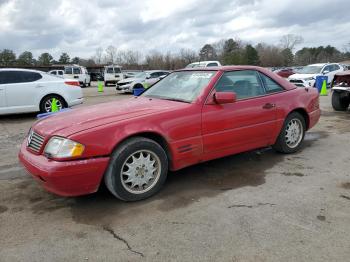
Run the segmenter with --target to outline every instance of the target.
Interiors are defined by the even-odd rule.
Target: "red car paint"
[[[45,137],[44,144],[37,154],[26,147],[26,142],[23,142],[19,155],[19,159],[30,173],[48,190],[57,194],[67,196],[74,196],[86,194],[97,191],[109,162],[109,157],[115,148],[128,137],[135,136],[144,136],[163,141],[163,145],[168,153],[171,170],[177,170],[194,164],[228,155],[263,147],[274,144],[281,129],[286,116],[294,110],[298,110],[307,116],[307,129],[313,127],[319,119],[320,115],[317,90],[312,88],[298,88],[271,72],[263,68],[248,66],[231,66],[226,67],[195,69],[183,69],[187,71],[218,71],[209,83],[192,103],[186,103],[143,97],[136,97],[125,100],[76,109],[58,114],[36,122],[32,128],[35,132]],[[216,104],[213,99],[214,85],[225,71],[235,70],[256,70],[268,76],[283,87],[284,91],[252,98],[245,99],[226,104]],[[66,159],[62,160],[48,159],[43,153],[45,145],[53,135],[65,137],[85,145],[85,151],[79,159]],[[276,105],[271,107],[267,105]]]
[[[275,73],[280,76],[284,78],[287,78],[292,75],[296,73],[292,70],[294,69],[288,68],[290,69],[281,69],[276,72]]]

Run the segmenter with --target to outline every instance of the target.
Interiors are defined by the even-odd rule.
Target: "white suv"
[[[119,81],[124,79],[124,76],[121,70],[121,68],[120,66],[110,65],[111,66],[106,66],[104,72],[104,83],[106,87],[109,84],[117,84]]]
[[[295,74],[292,75],[288,77],[288,81],[299,87],[314,87],[316,82],[316,76],[319,76],[324,75],[328,77],[327,85],[331,84],[336,73],[343,71],[344,71],[344,69],[340,64],[334,63],[330,63],[322,64],[324,63],[320,63],[318,64],[312,64],[304,67]]]
[[[82,66],[77,65],[73,65],[71,66],[65,66],[64,69],[64,78],[67,79],[73,79],[79,82],[82,87],[90,86],[91,85],[91,81],[90,76],[86,68]]]

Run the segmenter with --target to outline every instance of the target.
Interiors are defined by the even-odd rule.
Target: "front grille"
[[[33,131],[31,131],[28,136],[27,141],[27,147],[31,149],[33,151],[38,153],[39,152],[40,152],[42,146],[45,138],[42,136]]]
[[[118,82],[118,86],[121,86],[126,85],[132,83],[130,82],[126,82],[122,83]]]

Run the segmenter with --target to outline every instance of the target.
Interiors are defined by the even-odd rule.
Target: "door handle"
[[[266,103],[263,107],[263,109],[271,109],[275,107],[276,105],[272,103]]]
[[[39,84],[35,86],[37,87],[35,88],[41,88],[45,86]]]

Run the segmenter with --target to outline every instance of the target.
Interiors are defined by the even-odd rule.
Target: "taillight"
[[[65,84],[68,85],[76,86],[80,86],[79,82],[75,81],[65,81]]]

